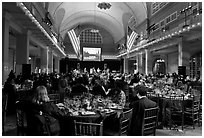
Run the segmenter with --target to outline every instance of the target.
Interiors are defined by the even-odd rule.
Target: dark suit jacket
[[[97,84],[96,83],[92,90],[92,93],[93,95],[97,95],[106,96],[105,92],[102,87],[101,85]]]
[[[131,121],[130,127],[128,131],[128,135],[134,136],[137,135],[141,135],[142,125],[144,110],[145,109],[155,107],[158,105],[153,101],[145,97],[145,98],[140,99],[135,101],[130,104],[130,107],[134,109],[133,110]]]
[[[27,135],[30,136],[36,136],[40,135],[40,136],[44,135],[44,126],[46,122],[43,116],[39,114],[41,110],[43,115],[45,114],[48,116],[55,118],[56,119],[53,119],[57,125],[55,126],[59,126],[60,125],[59,123],[64,115],[64,113],[53,103],[49,103],[51,102],[44,103],[40,105],[35,103],[33,103],[30,101],[22,101],[17,104],[18,109],[19,109],[23,110],[26,114],[27,122]],[[56,133],[59,133],[59,128],[57,131]],[[49,122],[52,123],[54,122]]]
[[[77,84],[73,86],[72,89],[72,94],[83,94],[83,92],[87,93],[88,91],[86,87],[84,85],[80,84]]]

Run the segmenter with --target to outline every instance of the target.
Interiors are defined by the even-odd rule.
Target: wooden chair
[[[119,133],[120,137],[121,135],[125,135],[126,134],[127,136],[127,131],[129,126],[132,115],[132,109],[123,109],[123,113],[121,118],[120,121],[120,126]]]
[[[194,130],[195,128],[195,123],[198,123],[199,125],[200,121],[199,119],[201,118],[199,117],[200,111],[200,96],[196,96],[194,95],[191,100],[187,100],[189,103],[190,101],[190,106],[188,105],[187,104],[184,110],[185,124],[190,125],[194,126],[193,127]]]
[[[4,91],[2,94],[2,132],[4,135],[5,131],[5,125],[6,121],[7,109],[8,97],[8,93],[7,95]]]
[[[56,104],[60,102],[60,95],[58,94],[49,94],[48,97],[50,98],[50,102],[52,102]]]
[[[159,104],[159,94],[157,94],[147,93],[147,98],[157,103],[158,106]]]
[[[199,115],[199,119],[198,122],[199,120],[198,125],[199,127],[202,126],[202,105],[200,104]]]
[[[23,135],[23,136],[27,135],[27,125],[26,118],[26,114],[20,106],[18,105],[19,101],[17,101],[16,104],[16,119],[17,133],[18,136]]]
[[[142,126],[142,136],[153,135],[155,136],[156,134],[156,130],[158,119],[159,107],[154,107],[156,108],[151,108],[145,109],[144,114],[144,116]]]
[[[124,109],[123,110],[123,114],[121,114],[120,119],[119,127],[119,131],[106,130],[104,131],[104,135],[111,136],[116,136],[127,135],[127,131],[129,127],[130,122],[132,115],[132,109],[128,109],[126,108]]]
[[[125,93],[126,97],[126,101],[129,102],[130,102],[129,88],[129,85],[127,84],[125,84],[123,88],[123,90]]]
[[[75,131],[75,135],[78,136],[102,136],[103,134],[103,122],[98,123],[100,124],[96,123],[92,123],[82,122],[77,122],[75,119],[74,121]]]
[[[169,124],[170,130],[173,126],[173,129],[176,129],[177,126],[181,126],[183,131],[184,127],[184,95],[180,96],[170,96],[169,101],[170,99],[169,103],[170,101],[170,107],[166,109],[169,111]]]

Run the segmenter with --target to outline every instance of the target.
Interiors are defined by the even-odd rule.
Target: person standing
[[[63,102],[64,100],[66,87],[68,86],[68,83],[64,76],[62,76],[59,81],[59,90],[60,98],[60,102]]]

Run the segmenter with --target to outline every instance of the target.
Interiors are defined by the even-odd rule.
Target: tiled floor
[[[157,129],[156,132],[156,136],[202,136],[202,126],[200,127],[196,126],[194,130],[192,127],[190,127],[184,128],[184,131],[181,131],[179,127],[179,130],[170,130],[165,128],[163,129]],[[7,118],[5,129],[5,134],[1,134],[4,136],[15,136],[17,135],[16,126],[16,119],[15,115],[9,115]]]

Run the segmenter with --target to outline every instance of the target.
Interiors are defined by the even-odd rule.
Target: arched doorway
[[[165,74],[166,73],[165,60],[158,58],[160,59],[155,59],[155,61],[153,63],[153,74],[159,74],[157,73]]]

